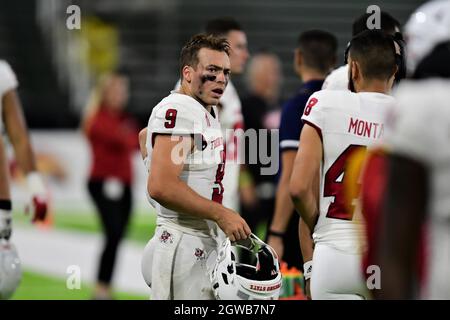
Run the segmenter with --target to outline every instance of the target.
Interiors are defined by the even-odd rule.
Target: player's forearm
[[[10,195],[9,183],[8,174],[8,165],[4,147],[3,139],[4,138],[0,137],[0,200],[7,200],[11,198]]]
[[[178,179],[170,182],[164,182],[164,186],[158,183],[152,184],[151,180],[148,186],[149,195],[155,200],[163,206],[171,210],[200,218],[216,221],[219,219],[223,211],[223,206],[211,200],[204,198],[193,190],[184,182]]]
[[[16,139],[12,141],[12,143],[14,150],[16,160],[24,173],[27,174],[33,171],[37,170],[35,158],[28,135],[23,135],[20,139]]]
[[[289,192],[289,179],[282,178],[279,183],[276,195],[275,210],[270,229],[273,231],[285,233],[288,223],[291,218],[294,208]]]
[[[306,261],[311,261],[313,257],[314,245],[310,230],[309,228],[302,219],[300,219],[299,224],[299,238],[301,251],[303,259],[303,261],[308,262]]]
[[[26,123],[22,110],[19,99],[15,91],[16,90],[11,90],[3,96],[3,119],[8,136],[14,149],[15,158],[21,168],[26,174],[36,170],[36,164]]]
[[[303,192],[293,191],[291,188],[291,197],[294,204],[295,209],[301,216],[301,218],[311,230],[313,230],[316,222],[318,212],[317,207],[317,202],[312,191],[307,190]]]

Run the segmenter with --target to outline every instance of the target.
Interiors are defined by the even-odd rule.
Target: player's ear
[[[300,68],[303,63],[303,57],[302,53],[300,49],[296,48],[294,52],[294,58],[293,62],[294,66],[294,70],[298,73],[300,72]]]
[[[186,65],[185,65],[182,70],[183,78],[184,79],[189,83],[192,81],[192,68],[190,66]]]
[[[391,77],[392,78],[393,77],[394,79],[396,75],[399,70],[399,69],[398,65],[395,65],[394,70],[394,72]]]
[[[303,64],[303,57],[302,53],[300,49],[296,48],[294,54],[294,63],[296,67],[297,67]]]
[[[360,67],[357,61],[351,61],[351,77],[353,81],[355,81],[359,79],[361,75],[360,73],[361,71]]]
[[[396,75],[399,69],[397,65],[396,65],[394,70],[395,70],[393,74],[391,76],[388,81],[388,84],[389,88],[392,88],[394,84]]]

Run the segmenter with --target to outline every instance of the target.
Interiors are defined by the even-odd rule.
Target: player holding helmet
[[[211,285],[206,269],[206,258],[217,246],[216,239],[219,228],[233,241],[247,238],[251,232],[245,221],[235,212],[221,205],[223,194],[224,157],[223,139],[216,106],[226,87],[230,76],[229,46],[227,40],[209,35],[200,34],[192,37],[182,50],[180,55],[181,87],[179,91],[173,91],[154,108],[148,122],[146,144],[149,175],[147,185],[149,199],[156,208],[158,216],[155,234],[146,247],[142,261],[142,271],[146,282],[152,289],[152,299],[214,299]]]

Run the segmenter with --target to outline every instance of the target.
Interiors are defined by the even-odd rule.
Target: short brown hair
[[[208,21],[206,27],[206,33],[211,34],[218,36],[225,36],[230,32],[235,30],[239,31],[243,31],[243,30],[241,26],[234,18],[228,17],[220,17]]]
[[[349,54],[353,60],[359,62],[363,76],[369,79],[386,80],[396,73],[396,51],[393,38],[380,30],[366,30],[353,37],[351,41],[351,45],[349,50]]]
[[[300,49],[303,56],[304,63],[306,66],[322,73],[328,73],[334,67],[336,60],[337,46],[338,46],[336,37],[332,34],[326,31],[320,30],[309,30],[300,34],[298,38],[297,48]]]
[[[224,52],[229,55],[230,46],[228,42],[225,38],[221,38],[213,35],[203,34],[197,34],[192,37],[185,45],[182,49],[180,55],[180,71],[181,79],[183,78],[183,74],[182,69],[187,65],[196,68],[199,61],[198,58],[198,52],[203,48],[211,49],[217,51]]]

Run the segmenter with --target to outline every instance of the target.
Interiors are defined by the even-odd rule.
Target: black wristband
[[[11,200],[7,200],[3,199],[4,200],[0,200],[0,209],[3,210],[11,211],[12,209],[12,204]]]
[[[284,237],[285,233],[284,232],[280,232],[274,231],[269,229],[268,234],[269,236],[282,237],[280,238]]]

